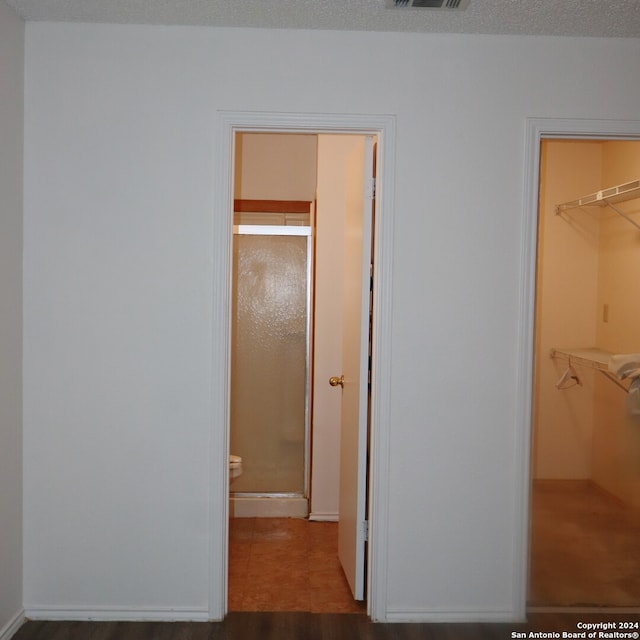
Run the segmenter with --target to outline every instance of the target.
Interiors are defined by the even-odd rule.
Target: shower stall
[[[231,454],[242,457],[242,473],[230,481],[231,516],[307,516],[307,511],[310,416],[310,352],[313,248],[310,203],[304,203],[307,212],[281,213],[272,209],[292,209],[283,203],[277,205],[272,202],[268,211],[236,212],[234,216],[233,261],[230,446]]]

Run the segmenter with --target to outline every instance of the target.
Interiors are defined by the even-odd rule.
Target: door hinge
[[[369,520],[365,520],[361,522],[362,528],[362,532],[363,540],[368,543],[369,537]]]
[[[371,177],[370,179],[369,196],[371,199],[375,198],[376,194],[376,179],[375,177]]]

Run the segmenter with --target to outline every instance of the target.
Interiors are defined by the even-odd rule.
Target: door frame
[[[388,513],[391,366],[392,270],[395,143],[395,115],[366,115],[230,111],[220,111],[217,115],[217,131],[212,220],[213,274],[211,428],[209,452],[210,459],[209,542],[209,619],[222,620],[227,612],[228,592],[228,540],[230,385],[232,211],[234,194],[235,133],[249,132],[375,135],[378,141],[378,182],[376,196],[376,232],[374,238],[373,257],[375,266],[373,317],[369,486],[369,536],[367,566],[367,611],[373,621],[386,620],[387,588]]]
[[[541,144],[544,139],[605,140],[640,140],[640,121],[562,118],[527,118],[526,123],[523,221],[521,229],[521,252],[518,349],[517,359],[516,438],[516,463],[520,467],[515,494],[516,504],[517,530],[514,569],[514,612],[521,620],[526,618],[529,576],[533,433],[533,399],[534,385],[536,289]]]

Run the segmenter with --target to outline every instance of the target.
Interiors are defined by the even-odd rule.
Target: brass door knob
[[[333,387],[339,386],[344,387],[344,375],[339,376],[341,377],[334,376],[329,379],[329,384]]]

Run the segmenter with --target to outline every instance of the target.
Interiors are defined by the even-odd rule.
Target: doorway
[[[370,535],[367,571],[368,590],[367,609],[373,619],[384,615],[382,595],[386,586],[380,558],[380,550],[386,543],[385,514],[388,507],[386,502],[387,462],[379,447],[388,439],[388,377],[390,309],[391,194],[392,196],[393,118],[386,116],[339,116],[235,113],[221,115],[220,171],[217,176],[218,192],[218,212],[230,211],[233,194],[233,158],[235,135],[240,132],[338,134],[375,135],[379,141],[378,160],[382,187],[378,193],[377,234],[373,249],[378,276],[375,281],[373,296],[374,331],[372,336],[373,354],[371,366],[371,419],[370,476],[374,479],[369,488],[369,509]],[[227,572],[219,573],[215,567],[227,568],[228,532],[227,516],[229,443],[228,432],[230,410],[228,373],[230,348],[229,289],[220,281],[223,274],[230,280],[230,246],[218,242],[217,247],[222,250],[213,279],[227,292],[217,302],[214,315],[226,329],[214,337],[214,353],[223,353],[224,368],[213,363],[222,386],[213,390],[214,406],[226,429],[213,431],[214,451],[224,451],[224,457],[217,456],[221,468],[212,468],[212,484],[215,496],[212,506],[212,558],[210,610],[212,617],[223,617],[227,609]],[[224,214],[215,221],[216,232],[224,231],[231,238],[231,217]]]
[[[640,549],[636,542],[640,530],[639,475],[627,472],[640,461],[640,445],[626,408],[627,384],[616,379],[609,369],[609,354],[639,351],[634,332],[624,328],[640,320],[620,295],[626,278],[640,266],[631,264],[640,247],[640,232],[630,221],[640,216],[640,205],[631,198],[614,198],[612,207],[597,199],[611,187],[625,185],[640,177],[640,146],[637,123],[623,123],[532,121],[530,131],[537,171],[534,188],[530,190],[536,250],[531,253],[536,286],[532,288],[531,367],[531,473],[529,573],[527,604],[529,608],[602,607],[638,607],[640,603]]]
[[[236,140],[233,276],[230,445],[232,454],[230,493],[229,607],[233,610],[304,610],[314,612],[354,612],[362,609],[352,599],[364,601],[365,544],[360,538],[366,511],[371,282],[374,277],[371,253],[373,222],[373,136],[346,134],[237,133]],[[292,522],[282,516],[306,517],[299,505],[311,501],[310,523]],[[286,566],[287,581],[276,579]]]

